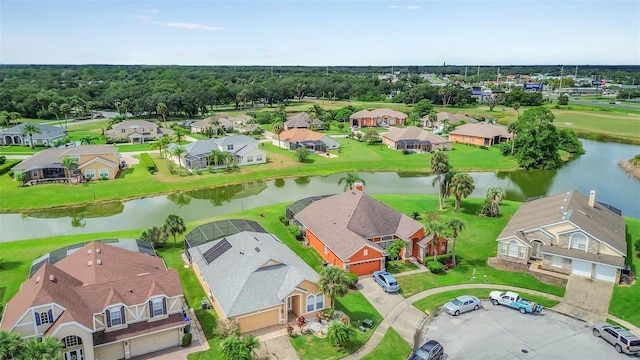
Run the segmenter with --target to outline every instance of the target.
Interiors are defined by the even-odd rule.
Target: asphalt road
[[[539,315],[524,315],[515,310],[502,306],[495,306],[487,301],[483,301],[483,308],[454,317],[442,312],[427,325],[427,338],[439,341],[445,349],[446,359],[472,359],[476,360],[491,359],[596,359],[600,360],[617,359],[637,359],[637,357],[617,353],[614,348],[605,341],[592,335],[591,328],[587,323],[546,309]]]

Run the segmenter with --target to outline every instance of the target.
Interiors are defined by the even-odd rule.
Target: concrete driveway
[[[477,311],[468,312],[457,317],[453,317],[441,312],[427,325],[427,338],[438,340],[444,347],[447,359],[568,359],[630,359],[627,355],[617,353],[607,342],[592,335],[590,325],[582,321],[545,309],[541,315],[524,315],[512,309],[502,306],[493,306],[489,301],[483,301],[483,308]]]
[[[566,314],[577,317],[592,323],[604,321],[607,315],[614,285],[614,283],[606,281],[593,279],[575,275],[570,275],[567,284],[564,297],[561,303],[555,306],[554,309]]]

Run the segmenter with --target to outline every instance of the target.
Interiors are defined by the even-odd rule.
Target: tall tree
[[[153,243],[154,246],[160,246],[166,242],[168,234],[165,228],[161,227],[154,226],[143,231],[139,237],[139,239]]]
[[[176,128],[174,131],[174,140],[178,146],[179,145],[181,145],[183,141],[184,142],[186,138],[186,134],[184,129],[180,128]]]
[[[407,245],[407,244],[404,240],[400,239],[395,239],[391,244],[386,250],[392,260],[394,260],[397,262],[400,258],[401,252]]]
[[[344,323],[341,321],[333,321],[329,326],[327,333],[327,339],[335,346],[341,348],[354,340],[356,336],[356,330],[348,324]]]
[[[553,125],[554,115],[549,109],[542,107],[536,107],[525,110],[523,113],[515,122],[515,128],[518,135],[518,147],[515,155],[518,161],[520,167],[528,170],[533,169],[547,170],[559,168],[562,163],[558,152],[559,148],[560,139],[555,126]]]
[[[79,161],[74,158],[69,157],[65,157],[64,159],[63,157],[63,163],[65,167],[66,167],[68,171],[69,181],[71,181],[72,176],[75,170],[76,170],[78,166],[78,162]]]
[[[149,147],[151,150],[158,149],[160,154],[161,159],[163,156],[163,149],[166,149],[167,147],[171,142],[171,140],[168,135],[164,134],[163,136],[159,138],[155,141],[150,144]]]
[[[336,297],[344,297],[348,292],[348,288],[350,281],[346,272],[342,269],[332,265],[330,265],[323,268],[320,272],[320,278],[318,282],[318,286],[323,293],[331,298],[331,307],[335,309],[335,301]]]
[[[212,149],[208,155],[209,161],[213,161],[214,165],[214,167],[217,167],[218,164],[221,163],[222,155],[222,151],[221,151],[218,149]]]
[[[437,115],[436,111],[432,109],[428,114],[429,123],[430,123],[429,127],[432,129],[437,121]]]
[[[186,231],[186,227],[183,218],[175,214],[169,214],[165,220],[164,225],[166,232],[174,237],[174,246],[176,243],[176,235],[182,234]]]
[[[428,234],[433,234],[431,242],[432,247],[434,251],[434,261],[437,261],[438,254],[440,249],[439,248],[439,240],[442,236],[446,227],[444,223],[438,220],[434,220],[426,223],[426,229]]]
[[[17,112],[13,111],[15,112],[10,112],[8,115],[9,120],[10,118],[10,123],[16,123],[17,121],[17,120],[21,118],[21,114]]]
[[[278,139],[278,147],[281,147],[280,140],[280,135],[283,131],[284,133],[284,124],[280,121],[279,121],[273,124],[273,132],[277,135]]]
[[[481,209],[480,214],[490,217],[499,217],[501,214],[500,208],[500,204],[506,195],[506,193],[502,187],[498,186],[491,186],[487,189],[485,201]]]
[[[457,263],[456,254],[456,241],[459,233],[464,229],[466,225],[461,219],[457,218],[452,218],[445,224],[452,232],[452,267],[456,267]]]
[[[444,209],[443,204],[443,197],[442,182],[443,174],[447,173],[450,169],[449,160],[447,155],[443,152],[436,152],[431,158],[431,170],[435,173],[438,180],[439,207],[441,211]]]
[[[165,129],[166,127],[167,129],[167,124],[166,117],[168,112],[168,108],[166,104],[162,102],[161,102],[157,104],[156,109],[157,113],[161,115],[163,119]]]
[[[515,148],[516,133],[517,133],[516,123],[515,122],[511,122],[508,126],[507,128],[508,132],[512,134],[511,145],[512,145],[511,150],[511,154],[513,155]]]
[[[62,128],[62,124],[60,118],[59,119],[60,108],[58,104],[54,102],[51,102],[48,107],[48,111],[56,116],[57,119],[60,127]]]
[[[513,108],[517,113],[517,117],[521,116],[520,115],[519,110],[520,106],[521,106],[519,102],[514,102],[512,106]]]
[[[177,157],[179,163],[179,167],[182,168],[181,159],[182,159],[182,155],[186,153],[187,151],[185,147],[184,146],[176,145],[171,151],[171,155]]]
[[[36,134],[41,134],[42,130],[36,125],[32,123],[28,122],[24,124],[21,134],[24,136],[29,136],[30,143],[30,147],[33,149],[34,148],[33,139],[33,135]]]
[[[68,116],[70,115],[71,111],[71,107],[68,103],[64,103],[60,105],[60,111],[65,117],[65,129],[68,129]]]
[[[463,173],[458,173],[452,177],[450,188],[452,194],[455,198],[455,207],[454,212],[457,212],[460,207],[461,198],[465,198],[471,194],[475,188],[474,184],[473,179],[469,174]]]
[[[340,178],[338,183],[339,187],[343,181],[345,184],[343,190],[344,191],[351,190],[356,182],[362,182],[363,185],[366,185],[366,182],[355,173],[347,173],[345,177]]]
[[[4,360],[7,359],[13,359],[18,353],[22,345],[22,341],[20,336],[18,333],[2,330],[0,333],[0,359]]]

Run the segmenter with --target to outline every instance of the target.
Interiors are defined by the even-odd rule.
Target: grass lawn
[[[405,360],[411,352],[411,346],[391,327],[390,327],[377,347],[370,353],[362,358],[362,360],[378,360],[382,359],[389,360]]]
[[[116,144],[117,149],[118,148],[119,153],[128,152],[147,151],[151,150],[150,148],[151,144],[149,143],[145,143],[143,144]]]
[[[45,149],[42,147],[36,147],[33,149],[28,146],[14,145],[12,146],[0,146],[0,155],[7,155],[11,154],[22,155],[29,155],[34,154],[39,151]]]
[[[468,289],[454,290],[432,295],[419,300],[413,303],[414,306],[423,311],[429,314],[433,314],[440,307],[455,297],[463,295],[470,295],[475,296],[480,299],[489,299],[489,293],[494,290],[502,290],[497,288],[495,289]],[[551,300],[547,298],[520,292],[520,296],[542,305],[545,307],[552,307],[558,304],[558,301]]]
[[[398,261],[392,261],[387,264],[386,270],[390,273],[393,274],[400,273],[408,271],[416,270],[419,268],[414,264],[409,262],[407,263],[402,262]]]
[[[612,299],[610,303],[609,313],[621,319],[640,327],[640,311],[638,311],[638,304],[640,304],[640,282],[636,281],[634,285],[628,286],[618,285],[614,286]],[[626,263],[631,267],[632,271],[637,275],[640,270],[640,259],[637,252],[633,250],[633,243],[640,240],[640,219],[629,218],[625,218],[627,230],[627,242],[628,246]]]
[[[344,297],[336,299],[336,309],[345,312],[349,317],[351,322],[351,326],[355,329],[357,334],[354,341],[341,350],[337,350],[336,347],[331,344],[327,338],[322,339],[317,337],[312,334],[298,336],[290,339],[292,345],[302,360],[326,360],[339,359],[355,351],[366,343],[382,320],[381,316],[366,299],[360,292],[351,291]],[[358,330],[358,322],[365,319],[369,319],[374,320],[374,328],[370,329],[365,332]]]
[[[605,111],[600,111],[560,110],[554,109],[553,111],[556,117],[554,123],[557,127],[570,129],[575,131],[578,136],[591,138],[595,140],[615,140],[630,143],[640,144],[640,116],[634,114]]]

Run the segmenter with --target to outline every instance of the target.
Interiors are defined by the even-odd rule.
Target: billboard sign
[[[593,82],[592,80],[592,85],[596,86],[600,86],[604,83],[603,82],[598,80],[594,80]]]
[[[529,83],[525,84],[524,85],[524,89],[527,90],[534,90],[541,91],[543,88],[543,84]]]

